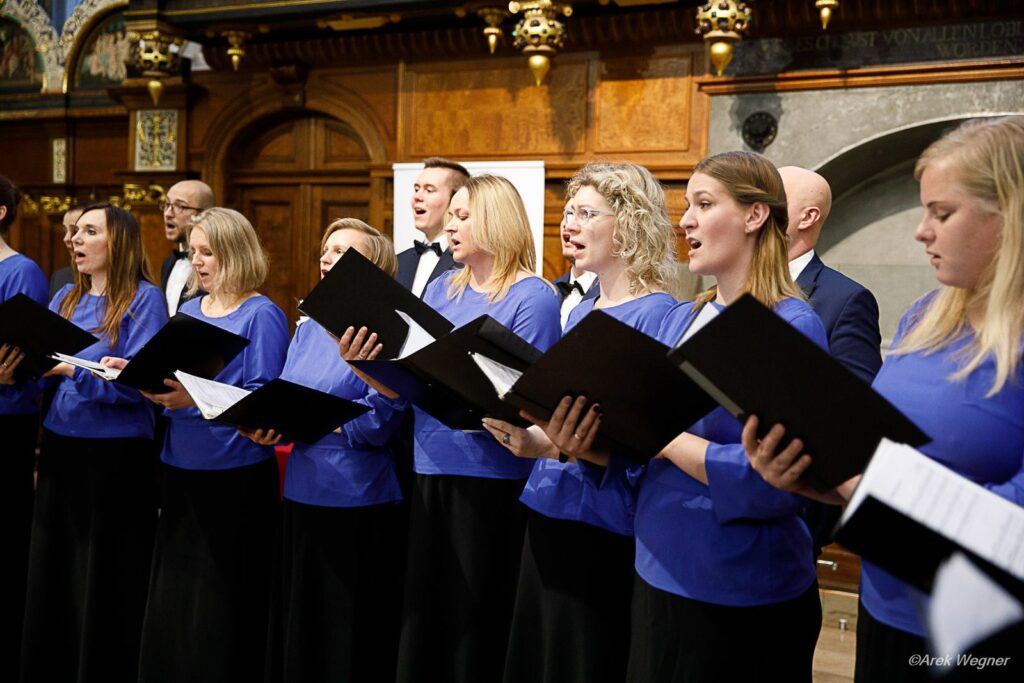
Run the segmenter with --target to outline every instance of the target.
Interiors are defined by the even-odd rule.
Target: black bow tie
[[[567,281],[560,281],[555,283],[561,292],[564,298],[568,296],[573,290],[577,291],[582,296],[585,294],[581,284],[577,281],[571,283]]]
[[[442,254],[442,249],[440,243],[436,242],[426,243],[428,242],[418,241],[414,241],[414,247],[418,257],[428,251],[434,251],[439,258]]]
[[[187,250],[183,251],[182,250],[178,250],[174,252],[174,257],[178,260],[188,258],[189,253]]]

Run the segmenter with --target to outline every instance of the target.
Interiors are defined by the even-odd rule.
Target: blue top
[[[0,304],[21,292],[43,306],[47,303],[47,286],[44,274],[35,262],[21,254],[16,254],[0,261]],[[28,415],[39,411],[38,395],[39,389],[37,382],[27,382],[16,385],[0,385],[0,415]]]
[[[563,463],[547,458],[537,459],[520,500],[530,508],[549,517],[566,520],[581,521],[621,535],[632,536],[635,507],[635,496],[630,476],[626,476],[626,461],[612,457],[607,468],[594,467],[579,463]],[[656,335],[667,313],[677,302],[667,293],[653,293],[619,305],[598,310],[652,337]],[[573,309],[567,321],[565,332],[569,331],[593,309],[597,299],[585,299]],[[631,467],[630,474],[634,476],[643,468]]]
[[[222,317],[208,317],[202,313],[201,302],[205,297],[192,299],[181,305],[179,311],[249,339],[251,343],[215,377],[216,381],[252,390],[279,376],[282,368],[288,343],[287,322],[283,312],[265,296],[257,295],[243,302],[237,309]],[[204,419],[196,407],[164,411],[170,419],[161,457],[166,464],[185,469],[198,470],[220,470],[250,465],[274,456],[274,447],[256,444],[231,426]]]
[[[75,368],[73,378],[61,377],[44,423],[45,428],[63,436],[83,438],[152,438],[155,419],[154,406],[135,389],[99,378],[83,368]],[[108,336],[103,335],[98,342],[77,353],[77,357],[93,361],[109,356],[131,359],[146,342],[161,329],[168,319],[166,302],[159,288],[140,280],[135,297],[121,320],[117,344],[111,345]],[[70,320],[81,328],[95,334],[103,321],[107,297],[85,294],[74,310]],[[58,313],[62,300],[73,285],[66,285],[55,296],[48,307]]]
[[[287,464],[284,489],[284,498],[311,505],[338,507],[356,507],[402,500],[401,491],[395,474],[394,463],[387,443],[401,421],[404,404],[387,399],[368,387],[339,355],[336,341],[315,321],[307,320],[298,325],[290,346],[281,377],[287,380],[366,405],[372,410],[343,425],[341,433],[331,433],[315,444],[295,443]]]
[[[529,277],[514,284],[502,300],[492,303],[487,302],[488,295],[478,292],[467,286],[460,298],[448,299],[449,274],[430,283],[424,292],[423,300],[459,328],[486,313],[541,351],[546,351],[560,336],[560,309],[557,297],[548,283],[541,278]],[[451,429],[414,406],[414,470],[420,474],[442,474],[504,479],[526,479],[533,464],[532,460],[517,458],[484,431],[465,432]]]
[[[1019,366],[1016,373],[997,395],[986,398],[995,374],[995,360],[990,356],[963,381],[952,381],[948,378],[960,368],[958,354],[974,340],[970,331],[960,339],[936,353],[890,354],[872,386],[931,437],[931,442],[919,448],[921,452],[970,480],[1019,505],[1024,505],[1024,365]],[[872,616],[889,626],[921,636],[927,635],[916,611],[924,599],[922,594],[866,560],[862,563],[861,600]],[[927,295],[912,306],[900,321],[894,348],[932,296]]]
[[[779,603],[800,596],[815,581],[815,566],[811,536],[798,514],[805,499],[771,487],[751,468],[741,443],[742,424],[719,406],[686,431],[709,440],[705,458],[708,486],[693,478],[667,459],[651,459],[639,484],[635,525],[637,574],[650,585],[676,595],[720,605],[751,606]],[[803,301],[788,298],[774,306],[774,312],[821,347],[827,348],[824,329],[816,313]],[[696,316],[692,302],[677,305],[667,316],[657,338],[673,347]]]

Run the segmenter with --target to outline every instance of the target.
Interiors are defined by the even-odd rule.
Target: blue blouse
[[[216,381],[252,390],[279,376],[282,368],[288,343],[287,322],[283,312],[265,296],[258,295],[244,301],[237,309],[222,317],[209,317],[202,313],[201,302],[205,297],[192,299],[181,305],[179,311],[249,339],[251,343],[215,377]],[[166,464],[189,470],[218,470],[242,467],[273,457],[274,447],[256,444],[231,426],[204,419],[196,407],[164,411],[170,419],[161,457]]]
[[[448,299],[449,275],[435,278],[424,291],[423,300],[459,328],[486,313],[540,350],[545,352],[560,336],[560,310],[558,298],[547,282],[538,277],[528,277],[512,285],[505,297],[494,303],[488,302],[488,295],[478,292],[467,286],[460,298]],[[442,474],[504,479],[526,479],[533,464],[532,460],[517,458],[485,431],[465,432],[451,429],[414,406],[414,470],[420,474]]]
[[[99,378],[83,368],[75,368],[73,378],[61,377],[44,423],[45,428],[63,436],[83,438],[152,438],[155,419],[154,407],[137,390]],[[76,354],[80,358],[93,361],[109,356],[131,359],[138,351],[167,321],[166,302],[159,288],[140,280],[136,294],[120,324],[117,343],[112,346],[106,334],[99,341]],[[102,323],[106,308],[107,297],[85,294],[74,310],[70,320],[81,328],[95,334]],[[58,313],[63,298],[73,285],[66,285],[55,296],[48,307]]]
[[[21,254],[16,254],[0,261],[0,304],[20,293],[24,294],[42,305],[46,305],[48,286],[44,274],[35,262]],[[39,386],[35,381],[14,385],[0,385],[0,415],[28,415],[39,411]]]
[[[395,473],[394,463],[387,444],[402,418],[404,404],[390,400],[369,388],[339,355],[336,341],[315,321],[307,320],[299,324],[289,347],[282,375],[283,379],[369,406],[370,411],[344,425],[340,433],[331,433],[315,444],[295,443],[286,468],[284,495],[287,499],[311,505],[338,507],[364,506],[401,500],[401,492]]]
[[[719,406],[686,431],[709,440],[705,460],[708,485],[694,479],[667,459],[651,459],[639,484],[635,525],[637,574],[651,586],[687,598],[726,606],[755,606],[782,602],[800,596],[816,579],[811,535],[798,514],[803,504],[803,498],[771,487],[751,468],[741,444],[742,424]],[[821,321],[808,304],[796,299],[785,299],[775,306],[773,311],[821,347],[827,349],[827,339]],[[673,347],[696,316],[690,301],[670,310],[657,338]]]
[[[537,459],[520,500],[530,508],[552,518],[585,522],[614,533],[633,536],[633,519],[635,511],[635,496],[630,476],[643,468],[631,467],[627,476],[626,461],[613,457],[606,468],[592,467],[584,463],[563,463],[547,458]],[[677,302],[667,293],[653,293],[616,306],[598,310],[652,337],[656,335],[667,313]],[[569,331],[593,309],[597,299],[582,301],[571,313],[566,324],[565,333]]]
[[[990,356],[964,380],[955,381],[948,378],[959,369],[963,350],[973,342],[974,335],[970,332],[946,348],[934,353],[889,354],[872,386],[933,439],[919,451],[954,471],[1018,505],[1024,505],[1024,365],[1018,366],[1017,372],[996,396],[986,397],[995,375],[995,360]],[[866,560],[862,563],[861,600],[872,616],[889,626],[920,636],[927,635],[917,612],[926,596]],[[916,302],[901,320],[897,331],[895,347],[934,293]]]

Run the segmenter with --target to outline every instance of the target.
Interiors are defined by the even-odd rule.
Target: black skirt
[[[401,604],[400,566],[404,561],[405,547],[398,544],[399,506],[393,503],[351,508],[320,507],[284,500],[282,504],[282,533],[274,579],[274,597],[271,609],[266,680],[276,682],[394,683]]]
[[[582,522],[553,519],[529,510],[514,613],[505,666],[504,683],[620,683],[624,680],[630,640],[630,612],[635,546],[633,538],[616,534]]]
[[[155,464],[151,441],[140,439],[96,439],[68,438],[46,431],[43,437],[33,521],[21,664],[22,682],[85,681],[135,681],[137,677],[139,644],[157,516],[154,480]]]
[[[139,680],[143,682],[221,683],[258,681],[263,678],[271,584],[271,571],[279,505],[277,462],[272,458],[252,465],[228,470],[187,470],[165,465],[162,469],[162,504],[154,552],[149,596],[143,629]]]
[[[770,605],[745,607],[723,606],[689,599],[654,588],[637,576],[634,581],[632,634],[627,679],[630,683],[716,683],[722,681],[785,681],[789,683],[810,683],[812,679],[813,656],[821,626],[821,606],[816,582],[797,598]]]
[[[0,680],[18,681],[22,625],[24,616],[25,596],[34,491],[33,475],[36,444],[39,426],[39,414],[25,415],[0,415],[0,460],[3,464],[3,474],[0,478],[0,521],[4,543],[4,559],[0,564]]]
[[[409,548],[397,677],[399,683],[427,682],[466,683],[487,683],[501,680],[514,601],[524,530],[524,508],[518,501],[525,481],[442,475],[416,475],[409,532]]]

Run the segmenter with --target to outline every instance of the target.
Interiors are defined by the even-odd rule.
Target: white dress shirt
[[[412,285],[411,290],[417,297],[422,297],[423,291],[428,283],[430,275],[438,263],[441,258],[432,250],[428,250],[419,256],[419,261]],[[437,239],[432,242],[440,245],[442,254],[448,248],[448,240],[446,235],[442,232]]]
[[[797,279],[802,273],[813,258],[815,253],[813,249],[804,254],[795,258],[789,262],[789,267],[792,280],[795,283]]]
[[[165,294],[167,300],[169,316],[174,316],[177,311],[183,291],[193,267],[190,259],[187,257],[177,259],[168,276],[168,280]]]
[[[560,313],[561,327],[564,330],[571,312],[581,301],[584,295],[594,283],[597,278],[596,274],[585,270],[579,277],[575,277],[570,271],[569,284],[578,282],[582,290],[582,294],[575,289],[568,293],[561,303]]]

